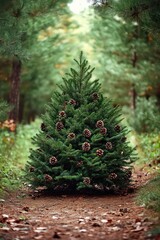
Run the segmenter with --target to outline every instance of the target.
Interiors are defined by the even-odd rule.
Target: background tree
[[[121,15],[115,14],[115,10],[117,6],[117,1],[112,7],[114,7],[114,11],[109,9],[106,5],[104,6],[102,5],[97,9],[93,26],[93,31],[95,42],[97,53],[99,56],[103,54],[102,58],[99,57],[101,63],[103,67],[101,72],[106,80],[104,87],[106,86],[108,94],[112,94],[116,102],[117,100],[123,105],[129,105],[131,96],[130,97],[133,85],[138,96],[143,96],[147,98],[151,96],[156,96],[159,101],[159,55],[156,53],[160,50],[156,40],[154,40],[135,19],[131,21],[126,21]],[[106,68],[109,64],[113,67],[108,69]],[[132,105],[135,105],[134,101]],[[108,85],[110,86],[108,89]]]
[[[112,7],[115,7],[116,11],[119,11],[125,18],[133,20],[138,22],[141,26],[143,28],[149,33],[151,33],[154,35],[152,36],[158,37],[155,35],[160,33],[160,8],[160,2],[157,0],[150,1],[148,0],[135,0],[137,1],[129,0],[130,1],[124,0],[119,0],[121,1],[117,1],[117,3]],[[112,1],[114,5],[115,2],[116,1]]]
[[[10,86],[6,86],[9,88],[9,94],[8,94],[9,103],[14,106],[9,115],[14,121],[17,121],[19,117],[19,105],[20,85],[20,81],[22,69],[22,63],[28,59],[29,55],[29,50],[27,42],[29,41],[29,36],[32,35],[32,39],[34,39],[33,30],[34,30],[33,23],[34,19],[40,18],[47,13],[52,12],[54,7],[57,14],[58,14],[59,9],[63,8],[62,3],[56,9],[57,4],[53,0],[37,1],[36,2],[31,0],[27,2],[22,1],[18,0],[15,1],[9,0],[6,1],[1,1],[0,5],[1,9],[0,17],[1,25],[0,37],[1,43],[0,52],[2,65],[7,64],[7,72],[5,78],[10,82]],[[63,1],[63,4],[65,4],[69,1]],[[32,21],[32,27],[30,26]],[[4,77],[1,75],[2,79]]]

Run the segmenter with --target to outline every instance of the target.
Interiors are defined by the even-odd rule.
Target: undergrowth
[[[6,130],[1,130],[0,135],[0,194],[1,196],[8,192],[14,190],[20,186],[22,182],[23,170],[27,160],[28,160],[29,150],[32,146],[31,139],[39,128],[40,122],[40,120],[38,120],[33,123],[29,125],[18,125],[16,135],[14,132],[10,132]]]
[[[160,170],[155,177],[151,180],[140,190],[139,195],[137,199],[139,203],[145,205],[146,208],[149,208],[154,210],[160,214]]]
[[[136,163],[139,165],[156,166],[160,164],[160,134],[158,133],[145,133],[141,134],[135,134],[136,140],[137,148],[139,155],[139,161]]]
[[[153,178],[143,187],[141,189],[138,194],[137,201],[139,204],[143,204],[146,208],[152,209],[159,214],[160,214],[160,134],[158,133],[150,133],[146,134],[143,134],[137,135],[138,149],[140,157],[138,164],[148,171],[152,174],[153,174]]]

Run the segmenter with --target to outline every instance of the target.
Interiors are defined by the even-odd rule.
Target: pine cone
[[[117,178],[117,174],[116,173],[113,173],[109,174],[109,179],[111,179],[112,180]]]
[[[59,116],[65,118],[66,116],[66,115],[65,111],[60,111],[59,114]]]
[[[100,127],[100,132],[102,135],[106,135],[107,131],[107,128],[103,127],[101,129]]]
[[[98,156],[103,156],[104,152],[102,149],[100,149],[96,150],[97,157]]]
[[[84,129],[83,134],[85,137],[89,138],[91,135],[91,131],[88,129]]]
[[[56,123],[56,129],[59,131],[64,128],[64,127],[63,123],[59,121],[59,122]]]
[[[107,150],[111,150],[112,148],[112,143],[111,142],[107,142],[106,144],[106,148]]]
[[[73,133],[69,133],[67,137],[69,138],[67,139],[73,140],[71,139],[75,139],[75,134]]]
[[[90,144],[88,142],[84,142],[82,145],[82,150],[86,152],[90,150]]]
[[[99,99],[99,96],[95,91],[92,95],[92,99],[95,100]]]
[[[70,99],[69,101],[69,105],[70,104],[75,106],[76,105],[76,101],[74,99]]]
[[[45,173],[44,178],[46,182],[51,182],[53,180],[51,176],[47,174],[46,175]]]
[[[84,177],[83,179],[83,183],[87,185],[89,185],[91,181],[89,177]]]
[[[41,124],[41,129],[42,131],[46,131],[46,127],[44,123]]]
[[[104,122],[102,120],[98,120],[96,123],[96,127],[99,128],[105,127],[104,126]]]
[[[49,162],[52,166],[53,165],[57,162],[57,158],[53,156],[51,158],[50,156]]]
[[[120,125],[116,125],[114,128],[116,132],[120,132],[121,128]]]

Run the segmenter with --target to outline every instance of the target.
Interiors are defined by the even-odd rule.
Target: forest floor
[[[147,210],[142,206],[137,206],[135,199],[138,189],[147,182],[151,175],[141,171],[136,171],[133,175],[133,192],[123,196],[113,195],[87,195],[83,194],[75,195],[68,195],[52,196],[42,195],[35,198],[29,194],[27,189],[10,195],[7,199],[0,201],[0,240],[19,240],[23,239],[27,240],[38,239],[46,240],[61,239],[76,240],[80,239],[87,240],[97,240],[101,239],[114,240],[129,239],[127,240],[140,239],[153,239],[160,240],[160,235],[155,238],[150,236],[149,231],[158,225],[159,219],[152,211]]]

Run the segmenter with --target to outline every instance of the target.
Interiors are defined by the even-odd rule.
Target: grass
[[[145,205],[146,208],[152,209],[160,214],[160,171],[158,175],[156,176],[151,180],[139,191],[139,195],[137,199],[139,204],[141,204]]]
[[[137,199],[138,203],[141,204],[145,205],[147,209],[148,208],[152,209],[155,211],[160,214],[160,200],[159,202],[160,196],[160,135],[156,133],[147,133],[149,134],[144,134],[136,135],[138,145],[137,147],[139,155],[139,160],[137,163],[138,166],[146,167],[146,169],[150,171],[153,175],[153,179],[150,180],[139,192]]]
[[[17,133],[8,132],[7,130],[2,130],[0,133],[0,195],[3,196],[4,194],[17,188],[21,185],[22,181],[21,181],[23,173],[23,170],[27,160],[28,160],[29,150],[30,149],[32,145],[31,140],[32,136],[34,136],[38,130],[40,125],[40,120],[38,120],[33,123],[29,125],[19,125],[17,129]]]
[[[147,133],[145,134],[141,134],[137,135],[136,133],[137,144],[138,144],[137,148],[139,153],[140,159],[138,163],[142,165],[145,164],[150,165],[148,164],[154,165],[158,165],[160,162],[160,134],[158,133]]]

